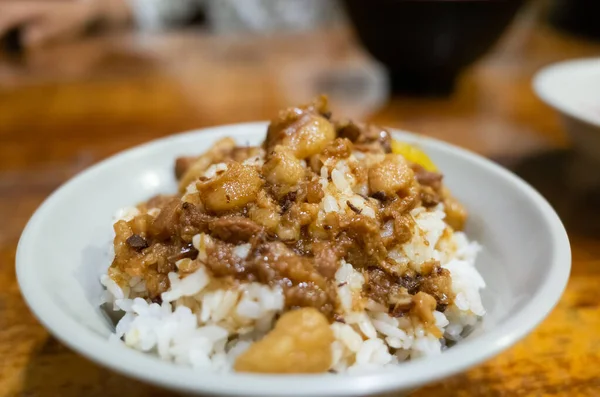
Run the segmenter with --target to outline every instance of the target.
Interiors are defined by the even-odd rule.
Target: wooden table
[[[23,302],[15,279],[14,260],[18,238],[29,216],[51,191],[82,169],[127,147],[179,131],[218,124],[270,118],[279,107],[302,101],[323,90],[331,91],[338,113],[351,113],[383,124],[429,134],[469,148],[505,163],[540,189],[556,207],[567,226],[573,247],[573,271],[566,293],[556,309],[533,334],[503,354],[467,372],[418,391],[416,396],[600,396],[600,247],[598,194],[571,188],[565,169],[573,155],[564,150],[569,147],[555,114],[534,96],[529,81],[538,68],[561,59],[600,54],[600,45],[569,38],[540,25],[533,14],[525,13],[492,53],[464,75],[454,96],[448,99],[387,98],[384,78],[345,30],[315,32],[299,36],[284,35],[274,38],[214,37],[204,33],[186,32],[154,37],[124,33],[36,51],[21,61],[0,60],[0,291],[0,396],[166,396],[170,393],[136,382],[97,366],[61,345],[38,324]]]

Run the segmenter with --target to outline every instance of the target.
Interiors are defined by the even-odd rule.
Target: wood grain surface
[[[567,226],[573,249],[573,270],[567,290],[555,310],[530,336],[499,356],[464,373],[417,391],[415,396],[600,396],[600,189],[578,183],[573,166],[579,156],[570,149],[556,114],[537,99],[531,89],[531,77],[540,67],[559,60],[600,54],[600,46],[558,33],[540,23],[532,11],[521,16],[494,51],[463,74],[456,93],[451,98],[431,99],[388,97],[383,76],[346,30],[312,32],[304,35],[282,35],[275,38],[219,37],[196,31],[154,36],[121,33],[34,51],[21,59],[0,59],[0,329],[0,396],[170,396],[169,392],[128,379],[88,361],[56,341],[29,312],[19,292],[14,269],[15,250],[22,229],[35,209],[53,190],[81,170],[125,148],[180,131],[212,125],[270,118],[280,107],[302,101],[322,91],[330,92],[337,112],[434,136],[469,148],[497,160],[527,179],[550,200]],[[599,173],[590,168],[582,173]]]

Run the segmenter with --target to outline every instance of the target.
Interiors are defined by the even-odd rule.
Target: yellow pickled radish
[[[406,160],[417,164],[421,166],[426,170],[432,172],[437,171],[437,168],[430,158],[421,150],[415,146],[411,145],[407,143],[396,140],[392,140],[392,152],[395,154],[399,154],[403,156]]]

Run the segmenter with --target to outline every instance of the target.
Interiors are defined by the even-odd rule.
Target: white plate
[[[591,58],[566,61],[551,65],[544,68],[535,75],[533,82],[534,89],[541,99],[562,113],[600,128],[600,58]]]
[[[567,61],[548,66],[537,73],[533,80],[533,87],[539,97],[545,102],[554,108],[560,113],[563,126],[570,137],[577,155],[576,161],[570,172],[574,175],[570,178],[575,180],[574,187],[600,184],[600,174],[588,171],[600,167],[600,58],[592,58]]]
[[[445,173],[447,184],[470,211],[467,233],[485,247],[476,263],[488,285],[482,296],[488,313],[480,327],[465,340],[440,355],[410,362],[369,375],[316,375],[276,376],[237,374],[218,375],[172,364],[108,341],[113,326],[102,314],[97,305],[102,289],[98,277],[110,265],[109,248],[112,237],[112,216],[118,208],[144,200],[155,194],[174,192],[173,162],[177,156],[201,153],[220,137],[233,136],[241,143],[259,143],[266,130],[266,123],[250,123],[208,129],[169,137],[131,149],[102,162],[72,179],[47,199],[30,220],[20,240],[17,253],[17,274],[22,293],[34,313],[54,335],[75,350],[97,362],[124,374],[166,387],[194,393],[261,396],[338,395],[348,396],[390,391],[406,391],[464,370],[497,354],[525,336],[548,314],[560,297],[568,279],[571,257],[568,239],[560,220],[545,200],[527,184],[506,170],[483,158],[459,148],[438,141],[400,132],[394,134],[399,139],[419,143]]]

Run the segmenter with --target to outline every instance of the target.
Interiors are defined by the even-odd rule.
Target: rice
[[[162,294],[163,304],[149,303],[140,298],[128,299],[129,292],[143,289],[143,280],[130,278],[129,291],[118,286],[110,277],[104,275],[101,280],[117,309],[126,313],[117,325],[115,335],[131,348],[157,354],[160,358],[196,368],[230,371],[236,357],[271,329],[275,318],[285,308],[282,290],[255,283],[243,284],[233,289],[209,289],[212,280],[203,267],[181,279],[176,273],[169,273],[170,289]],[[441,353],[444,347],[440,340],[410,318],[393,318],[385,312],[387,308],[373,301],[361,305],[359,295],[365,280],[363,275],[343,260],[335,276],[338,286],[337,290],[345,323],[334,322],[331,326],[336,341],[332,345],[332,370],[336,372],[350,372],[370,370],[396,364],[402,361]],[[450,236],[456,248],[451,259],[441,264],[452,274],[452,287],[456,295],[455,304],[448,307],[444,313],[434,312],[437,326],[446,339],[455,341],[461,339],[465,329],[476,324],[479,317],[485,314],[479,292],[486,284],[473,264],[480,247],[475,243],[470,243],[463,233],[457,232]],[[443,208],[438,207],[428,212],[416,211],[414,215],[419,232],[413,240],[398,248],[398,252],[418,258],[421,263],[429,259],[443,256],[434,248],[442,235]],[[188,306],[173,304],[184,299],[192,299],[200,309],[195,313]],[[236,256],[245,257],[250,248],[246,243],[235,248]],[[198,248],[209,236],[196,235],[193,244]]]
[[[446,341],[459,341],[485,312],[480,294],[486,283],[475,267],[475,259],[481,248],[477,243],[470,242],[464,233],[453,231],[444,220],[445,214],[443,204],[430,208],[419,207],[412,210],[413,228],[410,241],[388,248],[388,260],[400,268],[407,265],[419,273],[423,264],[433,260],[450,272],[455,299],[444,312],[434,311],[435,324],[427,327],[414,317],[393,317],[388,314],[388,307],[363,296],[361,292],[366,281],[364,275],[345,260],[340,261],[335,277],[340,312],[330,327],[335,340],[331,345],[331,371],[352,373],[379,369],[412,359],[439,354],[445,349]],[[128,277],[125,284],[120,285],[107,274],[101,276],[101,283],[107,288],[103,301],[112,304],[113,309],[124,313],[111,339],[120,340],[129,347],[154,354],[162,359],[199,369],[220,372],[231,371],[236,358],[273,328],[275,321],[284,311],[285,297],[282,289],[254,282],[240,282],[227,286],[212,277],[207,269],[202,265],[190,274],[168,273],[169,289],[161,294],[161,305],[142,299],[147,288],[142,277]],[[317,219],[323,221],[328,213],[352,214],[356,212],[368,217],[376,217],[375,207],[361,194],[367,188],[350,171],[354,161],[378,162],[381,156],[356,153],[347,159],[324,164],[319,173],[319,182],[323,192]],[[197,259],[202,264],[207,258],[207,250],[214,242],[211,236],[201,233],[193,237],[192,244],[198,251]],[[202,176],[211,179],[228,168],[225,162],[209,166]],[[233,251],[234,256],[244,259],[250,254],[251,244],[237,244]],[[116,219],[129,220],[140,213],[137,208],[125,208],[116,215]],[[393,236],[394,224],[390,221],[382,224],[381,237]],[[265,162],[258,156],[246,160],[245,164],[260,166]],[[191,259],[181,259],[175,263],[178,270],[189,266]],[[198,191],[192,182],[183,198]],[[152,216],[157,216],[160,210],[152,210]]]
[[[136,216],[140,214],[140,210],[135,207],[123,207],[117,211],[113,218],[115,221],[122,220],[128,221],[132,219]]]
[[[336,274],[336,280],[348,283],[337,288],[344,311],[345,324],[335,323],[332,326],[337,343],[332,348],[334,352],[333,369],[338,372],[373,369],[395,364],[409,359],[440,354],[444,348],[442,342],[419,323],[409,318],[394,318],[387,314],[387,308],[372,301],[359,311],[352,310],[351,299],[352,286],[359,288],[362,275],[349,264],[343,262]],[[486,285],[474,266],[475,255],[480,248],[476,243],[469,243],[463,233],[455,233],[452,237],[457,248],[453,258],[441,265],[452,273],[452,289],[456,294],[456,305],[449,306],[444,313],[434,311],[435,325],[447,340],[459,340],[465,328],[476,324],[479,317],[485,315],[479,292]],[[429,212],[415,211],[413,215],[420,230],[416,238],[402,246],[401,250],[419,253],[421,261],[443,256],[434,248],[442,234],[439,229],[447,226],[442,222],[444,214],[442,206]],[[391,359],[392,354],[396,359]]]
[[[377,217],[375,211],[363,196],[365,186],[360,185],[352,174],[349,164],[356,163],[357,159],[354,155],[345,160],[340,160],[334,164],[326,164],[321,168],[319,181],[325,193],[321,203],[321,211],[319,215],[322,220],[327,213],[335,212],[342,213],[350,213],[355,210],[364,215],[373,218]],[[330,174],[328,167],[333,167]],[[331,183],[328,181],[331,176]],[[352,210],[351,206],[356,208]]]
[[[197,368],[225,371],[231,370],[235,358],[247,348],[251,342],[258,339],[271,329],[275,315],[283,311],[284,301],[282,291],[277,288],[272,288],[256,283],[248,283],[236,289],[219,289],[210,291],[206,288],[210,280],[203,268],[180,280],[175,273],[170,273],[171,288],[162,294],[163,304],[150,303],[141,298],[127,299],[118,286],[103,278],[103,282],[115,298],[115,307],[125,313],[116,326],[115,336],[123,341],[129,347],[142,351],[156,354],[162,359]],[[186,305],[176,303],[185,298],[191,298],[200,304],[201,310],[194,312]]]
[[[227,170],[227,164],[223,163],[219,163],[211,165],[205,172],[204,171],[203,177],[210,179],[211,179],[217,176],[218,174]]]

